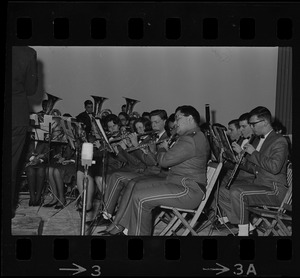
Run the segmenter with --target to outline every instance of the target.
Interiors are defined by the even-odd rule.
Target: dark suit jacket
[[[37,55],[35,50],[29,47],[25,46],[17,46],[12,48],[12,127],[21,126],[29,126],[29,110],[27,97],[35,94],[36,93],[38,81],[37,76]]]
[[[87,135],[91,133],[92,125],[92,124],[89,114],[85,111],[81,113],[76,117],[77,121],[82,122],[85,126],[85,128],[84,128]]]
[[[281,135],[272,131],[265,140],[259,152],[255,151],[250,155],[246,156],[245,167],[246,167],[255,174],[255,178],[253,182],[256,184],[262,184],[272,186],[273,182],[280,183],[278,184],[286,185],[286,169],[288,158],[288,145],[286,139]]]

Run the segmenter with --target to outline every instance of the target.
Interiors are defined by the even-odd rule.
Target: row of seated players
[[[104,204],[101,222],[108,218],[112,224],[106,229],[106,235],[115,234],[128,229],[128,235],[150,235],[152,231],[152,209],[160,205],[170,205],[194,209],[200,202],[205,192],[206,178],[206,167],[210,154],[209,143],[199,128],[200,116],[197,110],[191,106],[179,106],[175,112],[175,124],[178,137],[173,147],[166,145],[166,141],[160,144],[149,144],[147,148],[141,148],[129,153],[125,151],[126,147],[139,144],[136,134],[129,134],[127,138],[113,145],[115,152],[108,154],[104,180],[102,180],[103,172],[100,143],[95,141],[95,148],[94,157],[97,163],[89,168],[89,178],[87,208],[87,214],[93,210],[94,180],[102,194],[104,193]],[[247,123],[255,135],[264,135],[268,138],[257,138],[256,143],[250,144],[246,142],[243,147],[248,154],[242,164],[243,170],[249,173],[251,178],[239,177],[237,184],[233,183],[231,190],[224,192],[221,208],[228,218],[232,219],[232,223],[240,226],[239,235],[243,235],[243,231],[248,234],[249,230],[249,221],[246,208],[248,204],[262,203],[278,205],[286,191],[285,170],[288,153],[286,140],[282,140],[280,135],[276,134],[272,128],[270,111],[263,107],[257,107],[250,112],[247,117]],[[159,137],[154,139],[159,141],[168,136],[165,130],[167,118],[165,110],[156,110],[151,113],[151,122],[152,128]],[[77,173],[77,182],[78,188],[82,193],[83,177],[83,169],[79,167]],[[106,124],[111,134],[118,125],[116,120]],[[241,145],[232,143],[237,154],[242,150]],[[116,214],[116,205],[121,193],[123,194]],[[142,142],[148,139],[140,137]],[[242,207],[242,213],[238,212]]]
[[[45,180],[48,180],[54,197],[50,202],[44,205],[44,207],[54,207],[60,209],[66,203],[64,189],[64,185],[70,183],[75,179],[80,192],[82,188],[83,170],[80,164],[80,159],[78,156],[83,141],[78,140],[75,144],[77,149],[72,149],[69,144],[64,144],[52,142],[50,148],[48,143],[41,141],[37,141],[30,139],[25,160],[25,170],[27,178],[30,196],[29,206],[38,206],[43,203],[42,196],[43,189],[45,185]],[[130,137],[137,137],[137,134],[148,134],[150,135],[138,136],[139,142],[146,142],[152,138],[150,131],[166,130],[160,127],[158,129],[154,122],[152,126],[150,119],[141,117],[134,120],[134,133],[130,133],[126,132],[126,138],[116,143],[112,143],[116,153],[109,153],[107,158],[105,171],[122,168],[126,169],[130,169],[130,165],[135,166],[139,161],[132,159],[133,155],[125,153],[121,147],[125,148],[131,145]],[[95,160],[98,162],[89,170],[93,178],[90,178],[89,196],[88,200],[92,200],[94,193],[94,179],[101,193],[104,190],[100,188],[102,184],[97,177],[102,175],[103,168],[102,165],[102,156],[103,152],[100,147],[100,142],[95,139],[95,136],[89,133],[86,140],[94,143],[95,149]],[[104,126],[111,134],[115,134],[119,137],[122,126],[120,118],[114,114],[110,114],[106,118]],[[169,134],[174,124],[174,114],[170,116],[167,120],[165,119],[167,114],[163,111],[165,127]],[[67,113],[62,116],[72,116]],[[132,139],[136,145],[138,143]]]

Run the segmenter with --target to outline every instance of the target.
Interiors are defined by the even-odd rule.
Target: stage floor
[[[29,201],[29,194],[25,192],[20,194],[19,208],[17,208],[16,215],[12,220],[12,235],[23,235],[60,236],[65,235],[72,236],[81,235],[81,213],[77,212],[76,200],[76,196],[66,198],[67,204],[64,209],[58,210],[53,207],[49,208],[41,206],[29,207],[28,203]],[[207,217],[203,216],[201,219],[201,224],[207,223],[207,225],[203,225],[197,232],[199,236],[226,236],[232,232],[237,232],[236,228],[230,231],[226,227],[220,230],[212,229],[211,222],[207,221]],[[103,226],[97,226],[93,223],[90,225],[85,225],[85,235],[100,236],[98,233],[106,228]],[[86,215],[86,220],[93,220],[99,213],[98,207],[99,209],[100,200],[96,198],[94,202],[94,210]],[[165,226],[167,224],[161,223],[156,226],[154,232],[154,236],[159,234]],[[52,196],[49,192],[45,197],[45,203],[49,203],[52,198]]]

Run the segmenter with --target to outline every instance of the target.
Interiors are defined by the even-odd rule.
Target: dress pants
[[[137,181],[132,192],[131,198],[124,212],[124,214],[119,224],[128,230],[128,235],[134,235],[151,236],[153,227],[152,216],[152,210],[156,207],[162,205],[171,206],[188,209],[194,209],[199,205],[202,200],[204,193],[196,182],[187,178],[181,177],[172,178],[160,177],[151,177],[148,179],[144,179],[140,181]]]
[[[279,206],[281,203],[286,193],[287,189],[284,185],[276,183],[275,182],[271,185],[267,186],[268,185],[257,184],[251,183],[235,182],[227,192],[225,188],[221,191],[220,189],[219,199],[219,203],[220,207],[225,213],[229,220],[233,224],[249,224],[249,217],[248,206],[263,205],[268,205]]]
[[[124,187],[126,186],[127,182],[134,178],[143,176],[143,174],[141,173],[123,171],[119,171],[111,174],[108,179],[107,186],[104,197],[104,201],[106,210],[106,212],[112,215],[114,211],[119,198]]]

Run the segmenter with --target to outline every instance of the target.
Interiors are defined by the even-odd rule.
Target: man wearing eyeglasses
[[[170,168],[166,177],[151,177],[136,181],[131,197],[118,223],[115,223],[117,229],[110,230],[110,235],[118,234],[126,228],[128,231],[128,235],[151,235],[153,226],[152,223],[152,210],[156,207],[163,205],[173,206],[188,209],[193,209],[199,205],[205,193],[207,180],[206,171],[207,162],[209,158],[209,144],[205,136],[201,131],[199,126],[200,120],[200,116],[197,110],[191,106],[185,105],[177,108],[175,112],[175,117],[176,131],[179,137],[175,144],[169,150],[166,142],[165,148],[160,148],[157,154],[157,160],[160,166]]]
[[[249,206],[262,205],[271,205],[276,206],[280,205],[287,191],[286,182],[286,169],[288,158],[288,144],[284,137],[273,130],[271,123],[271,113],[267,108],[260,106],[250,111],[249,124],[255,135],[261,137],[256,147],[248,143],[243,147],[247,155],[242,161],[241,168],[255,175],[253,182],[245,181],[237,181],[233,183],[230,189],[230,207],[220,204],[232,224],[238,224],[238,236],[246,236],[257,233],[253,232],[254,228],[249,221],[249,213],[247,209]]]

